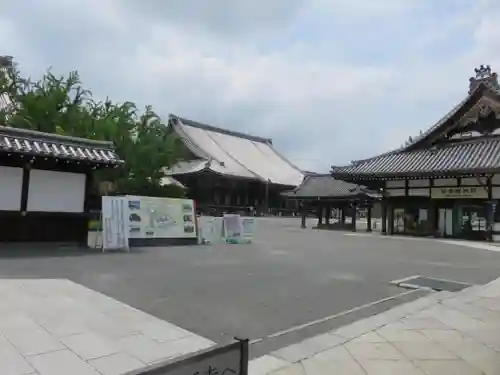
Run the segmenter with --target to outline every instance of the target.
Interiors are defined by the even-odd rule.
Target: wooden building
[[[171,115],[169,119],[169,128],[182,140],[184,160],[166,172],[188,188],[188,196],[196,201],[199,211],[209,214],[219,214],[223,212],[233,212],[282,213],[290,212],[296,209],[295,202],[290,202],[279,193],[299,186],[303,178],[303,173],[276,150],[272,144],[272,140],[219,128]]]
[[[86,244],[90,206],[90,196],[93,171],[100,168],[113,168],[123,163],[116,154],[113,145],[108,142],[102,142],[0,126],[0,242],[62,242]]]
[[[361,215],[366,216],[367,224],[366,229],[369,233],[372,229],[373,208],[375,207],[375,215],[378,216],[379,206],[378,201],[381,197],[380,193],[366,188],[366,187],[342,181],[334,178],[330,175],[312,174],[306,176],[303,182],[296,188],[282,194],[290,199],[294,199],[300,202],[302,222],[302,227],[306,227],[306,218],[311,211],[315,212],[318,219],[317,229],[348,229],[356,232],[356,219]],[[346,216],[352,217],[350,223],[346,225]]]
[[[496,210],[500,194],[500,88],[497,75],[489,66],[482,66],[475,70],[475,77],[470,78],[468,95],[456,106],[432,127],[404,147],[372,158],[355,162],[348,166],[332,168],[332,176],[351,182],[363,184],[371,188],[384,189],[382,230],[388,234],[428,235],[483,240],[500,240],[500,210]]]

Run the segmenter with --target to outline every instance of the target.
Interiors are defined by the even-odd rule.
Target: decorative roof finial
[[[469,94],[471,94],[481,83],[491,88],[496,90],[500,90],[500,86],[498,82],[498,76],[496,72],[492,72],[490,65],[481,64],[479,68],[474,69],[475,73],[475,77],[471,77],[469,80],[470,83],[469,88]]]

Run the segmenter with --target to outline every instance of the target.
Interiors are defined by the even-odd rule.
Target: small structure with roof
[[[462,101],[433,126],[402,148],[371,158],[354,162],[349,166],[332,168],[332,176],[349,182],[362,184],[374,189],[384,189],[382,231],[389,234],[429,235],[484,240],[500,240],[500,210],[496,209],[500,194],[500,87],[497,74],[488,66],[481,65],[475,72],[475,76],[470,78],[468,94]]]
[[[208,125],[176,116],[170,114],[169,123],[170,130],[177,135],[183,144],[184,160],[165,172],[186,186],[189,196],[197,201],[199,209],[222,211],[247,211],[252,208],[266,212],[277,210],[286,210],[286,200],[279,194],[301,184],[304,173],[290,162],[275,149],[271,139],[245,134]]]
[[[112,143],[58,135],[8,127],[0,126],[0,176],[2,187],[0,191],[0,242],[57,242],[86,244],[87,240],[88,222],[90,214],[90,195],[94,171],[104,168],[114,168],[123,163],[115,152],[114,147]]]
[[[308,212],[312,210],[316,212],[318,219],[318,229],[350,229],[356,232],[356,219],[358,215],[358,211],[362,210],[366,212],[367,225],[366,229],[370,232],[372,229],[372,210],[377,201],[381,198],[381,193],[370,190],[363,186],[342,181],[334,178],[330,175],[320,174],[311,174],[306,176],[303,182],[296,188],[282,194],[288,198],[300,201],[302,221],[302,227],[305,227],[305,223]],[[332,219],[332,210],[336,212],[336,222],[330,224],[330,219]],[[346,216],[350,216],[351,220],[350,225],[346,225]]]

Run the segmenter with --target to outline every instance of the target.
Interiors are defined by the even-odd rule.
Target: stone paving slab
[[[107,296],[65,279],[0,279],[0,375],[120,375],[154,363],[207,348],[215,344],[211,341],[131,307]]]
[[[475,286],[456,293],[444,292],[436,293],[369,318],[276,351],[267,356],[250,361],[250,375],[321,375],[325,374],[380,375],[400,374],[411,375],[439,375],[443,374],[466,375],[500,375],[500,278],[484,286]]]

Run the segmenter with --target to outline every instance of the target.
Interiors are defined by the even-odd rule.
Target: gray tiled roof
[[[297,186],[303,181],[304,173],[278,152],[274,147],[270,139],[250,135],[219,128],[178,117],[170,114],[169,126],[180,138],[183,143],[196,160],[183,162],[175,166],[167,173],[174,176],[180,174],[195,173],[203,170],[226,176],[256,180],[263,182],[292,188]]]
[[[283,193],[283,196],[299,198],[346,198],[361,195],[365,195],[373,197],[378,197],[377,193],[369,190],[363,186],[342,181],[334,178],[330,175],[307,175],[301,185],[300,184],[296,189]]]
[[[359,163],[344,167],[332,167],[332,176],[338,176],[355,175],[368,177],[373,176],[391,176],[433,173],[466,173],[488,171],[500,169],[500,138],[485,138],[478,140],[453,143],[440,147],[435,147],[430,149],[396,153],[375,158]]]
[[[119,164],[123,162],[117,155],[111,142],[97,141],[80,138],[63,136],[22,129],[0,126],[0,152],[23,154],[34,156],[41,156],[62,159],[80,161],[86,161],[95,164]]]

